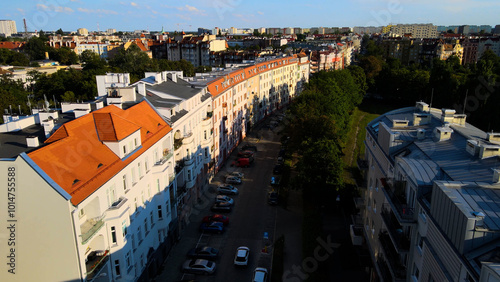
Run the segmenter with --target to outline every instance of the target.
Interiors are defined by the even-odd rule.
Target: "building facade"
[[[12,34],[16,34],[17,33],[17,29],[15,21],[11,20],[0,20],[0,34],[2,34],[6,37],[10,37]]]
[[[380,281],[485,281],[485,276],[498,277],[498,245],[500,237],[497,211],[499,207],[498,195],[499,181],[496,163],[500,155],[500,134],[486,133],[466,123],[466,115],[456,113],[450,109],[434,109],[419,101],[415,107],[402,108],[382,115],[368,124],[365,141],[366,153],[366,189],[363,196],[362,221],[359,227],[363,234],[374,264],[373,276]],[[483,263],[490,264],[486,269]]]

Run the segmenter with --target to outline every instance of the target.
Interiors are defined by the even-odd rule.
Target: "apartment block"
[[[413,38],[438,38],[437,26],[430,24],[397,24],[399,25],[394,25],[390,27],[390,35],[395,37],[399,36],[403,36],[406,34],[411,34]]]
[[[54,111],[41,111],[35,116],[42,122],[31,124],[33,117],[20,118],[18,125],[22,128],[16,135],[2,134],[2,138],[14,138],[21,143],[13,144],[5,142],[2,146],[0,165],[5,172],[0,178],[9,186],[10,197],[2,197],[0,203],[5,210],[9,207],[9,229],[4,228],[1,232],[2,238],[2,251],[9,259],[10,264],[0,275],[3,281],[129,281],[147,278],[148,272],[159,268],[173,242],[177,238],[175,205],[176,187],[163,171],[168,170],[167,163],[162,162],[162,152],[173,152],[173,136],[172,129],[146,100],[124,110],[111,106],[105,107],[54,128],[47,140],[43,135],[44,128],[52,126],[55,121],[65,121]],[[11,239],[8,246],[7,238]],[[18,145],[24,143],[27,147]]]
[[[499,213],[500,209],[498,161],[500,157],[500,134],[483,132],[466,122],[466,115],[458,114],[453,109],[435,109],[423,102],[418,102],[415,107],[408,107],[388,112],[370,122],[366,129],[365,152],[365,174],[367,182],[363,197],[359,202],[361,220],[357,226],[353,224],[352,231],[356,228],[365,236],[358,237],[352,232],[353,241],[360,245],[363,239],[371,254],[374,266],[373,276],[380,281],[496,281],[500,275],[500,265],[498,245],[500,241]]]
[[[15,21],[11,20],[0,20],[0,34],[2,34],[6,37],[10,37],[12,34],[16,34],[17,32],[16,24]]]

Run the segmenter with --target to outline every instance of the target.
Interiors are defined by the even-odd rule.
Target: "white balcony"
[[[80,226],[81,232],[82,244],[86,244],[89,240],[93,238],[93,237],[104,225],[104,216],[99,216],[101,217],[92,218],[87,220]]]
[[[125,211],[129,209],[129,205],[125,205],[126,201],[127,203],[127,198],[121,197],[110,206],[106,212],[106,217],[109,218],[117,218],[121,216],[119,215],[125,214]]]
[[[173,153],[170,152],[166,154],[156,162],[152,168],[152,173],[156,174],[157,173],[161,173],[165,172],[170,165],[171,163],[172,162],[168,160],[173,157]]]

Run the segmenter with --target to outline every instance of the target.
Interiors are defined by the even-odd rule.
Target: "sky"
[[[181,1],[163,0],[138,1],[110,0],[34,0],[12,1],[1,0],[0,19],[15,20],[18,31],[24,31],[23,19],[26,19],[28,31],[54,31],[60,28],[64,31],[75,31],[79,28],[86,28],[90,31],[104,31],[110,28],[120,31],[147,30],[159,32],[162,28],[166,31],[193,31],[200,27],[211,29],[215,27],[223,28],[296,27],[308,28],[315,27],[383,26],[389,24],[431,23],[437,25],[500,25],[500,0],[494,0],[318,0],[314,1],[294,0],[279,1],[261,0],[185,0]]]

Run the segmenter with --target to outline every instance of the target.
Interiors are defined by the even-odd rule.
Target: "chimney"
[[[490,142],[500,144],[500,133],[496,133],[490,132],[492,133],[487,133],[487,140]]]
[[[475,156],[479,154],[480,149],[478,141],[474,140],[467,140],[466,146],[466,150],[470,155]]]
[[[418,140],[422,140],[425,139],[425,135],[426,131],[425,129],[417,129],[417,138]]]
[[[422,125],[429,124],[431,120],[431,118],[430,114],[426,113],[414,113],[413,116],[413,126],[417,126]]]
[[[38,147],[39,145],[39,140],[37,136],[28,136],[26,137],[27,147]]]
[[[45,52],[45,59],[48,60],[49,60],[49,53],[47,52]]]
[[[173,72],[172,74],[171,72],[172,80],[175,84],[177,81],[177,76],[176,72]]]
[[[137,86],[137,90],[140,95],[145,96],[146,96],[146,92],[145,85],[144,83],[139,83]]]
[[[451,136],[453,132],[453,129],[446,125],[442,127],[436,127],[434,130],[434,136],[437,140],[438,141],[445,141],[451,139]]]
[[[446,122],[451,123],[453,122],[455,113],[456,111],[452,109],[442,109],[442,113],[441,120],[444,124]]]
[[[393,122],[393,128],[398,128],[407,127],[408,125],[408,120],[400,120],[394,119]]]
[[[493,184],[497,184],[500,183],[500,170],[498,169],[492,169],[493,171],[493,181],[492,179]]]

